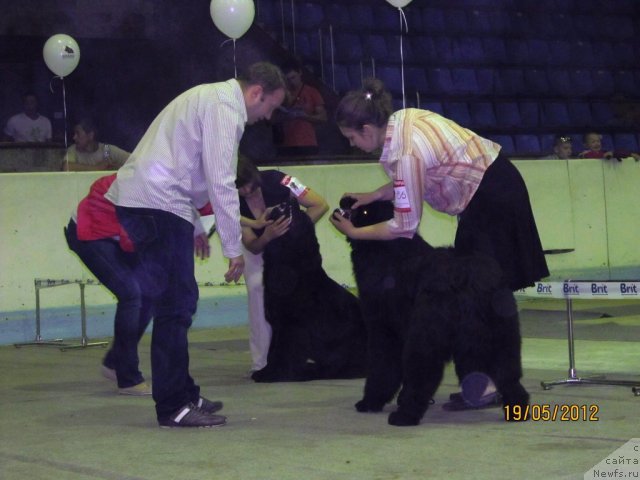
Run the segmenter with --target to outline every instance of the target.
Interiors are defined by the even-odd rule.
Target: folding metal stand
[[[633,394],[640,397],[640,380],[634,381],[607,379],[603,376],[587,377],[579,377],[575,365],[575,353],[573,323],[573,310],[572,299],[569,295],[565,297],[566,303],[568,339],[569,363],[568,378],[549,382],[541,382],[542,389],[548,390],[557,385],[573,384],[586,384],[607,385],[624,386],[631,387]]]
[[[85,280],[72,280],[62,279],[58,280],[34,278],[36,301],[36,332],[34,341],[28,342],[16,343],[13,345],[17,348],[24,346],[31,346],[35,345],[42,346],[58,346],[61,351],[73,349],[108,345],[108,342],[89,342],[86,330],[86,328],[85,285],[101,285],[97,281],[89,279]],[[70,284],[79,284],[80,289],[81,327],[81,336],[80,343],[76,344],[63,343],[62,339],[43,340],[41,336],[41,323],[40,290],[44,288],[48,288]]]

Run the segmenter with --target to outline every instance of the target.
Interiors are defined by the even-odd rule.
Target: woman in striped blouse
[[[343,135],[355,146],[369,153],[382,148],[380,162],[391,181],[373,192],[344,194],[358,199],[354,208],[378,200],[394,200],[394,218],[386,222],[356,229],[350,221],[340,216],[331,217],[331,221],[339,231],[353,239],[389,240],[400,237],[411,237],[417,232],[422,213],[422,202],[426,201],[435,210],[458,216],[459,220],[455,239],[455,249],[461,253],[484,252],[499,261],[511,290],[524,288],[549,275],[525,183],[515,166],[501,153],[499,145],[431,111],[411,108],[393,112],[391,97],[380,80],[367,79],[360,90],[348,92],[336,109],[336,121]]]

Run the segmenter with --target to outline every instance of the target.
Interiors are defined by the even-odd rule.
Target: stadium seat
[[[512,137],[509,135],[490,135],[489,138],[498,144],[502,147],[501,152],[508,156],[513,156],[516,152],[515,146]]]
[[[522,69],[516,68],[506,68],[498,70],[496,80],[496,94],[503,95],[517,95],[526,93],[526,88],[524,80],[524,75]]]
[[[563,66],[567,65],[571,60],[571,56],[572,52],[571,45],[567,40],[550,40],[548,44],[549,55],[547,60],[548,64],[552,65]]]
[[[334,31],[349,28],[351,24],[351,17],[348,10],[343,3],[331,3],[324,5],[324,20],[323,24],[327,27],[330,25],[333,27]]]
[[[540,115],[539,106],[537,101],[520,101],[519,104],[520,115],[521,121],[521,125],[525,127],[530,127],[534,128],[540,126]]]
[[[594,90],[597,96],[609,96],[613,94],[615,90],[615,84],[613,76],[610,70],[606,69],[600,69],[592,72],[592,79],[594,86]]]
[[[640,153],[640,147],[638,144],[638,139],[636,134],[632,133],[614,133],[613,136],[613,143],[616,149],[628,150],[635,153]]]
[[[420,67],[405,67],[405,84],[407,88],[416,91],[420,92],[423,94],[428,91],[428,86],[425,73],[424,68]]]
[[[425,102],[421,103],[421,108],[427,110],[437,113],[441,115],[444,115],[444,110],[443,106],[441,102]]]
[[[360,32],[367,31],[371,29],[373,25],[377,25],[372,6],[368,3],[357,3],[348,5],[351,21],[350,30]]]
[[[589,103],[586,101],[576,101],[572,102],[569,102],[567,106],[568,107],[569,115],[572,126],[577,127],[585,127],[593,125],[594,123],[591,116],[591,109]]]
[[[591,106],[592,118],[594,122],[594,125],[607,127],[608,126],[613,126],[616,121],[613,111],[609,103],[604,101],[592,101]]]
[[[452,86],[453,82],[449,68],[433,68],[426,71],[430,93],[435,94],[448,94],[452,93]]]
[[[568,97],[573,95],[573,89],[570,80],[569,72],[565,69],[554,69],[549,72],[548,79],[550,87],[549,95]]]
[[[446,102],[443,104],[444,108],[444,113],[446,117],[454,121],[460,125],[465,127],[469,127],[471,123],[471,118],[468,107],[466,102]]]
[[[548,95],[550,88],[546,70],[539,68],[531,68],[524,71],[525,86],[529,94],[538,95]]]
[[[529,134],[515,134],[514,137],[515,147],[516,153],[520,156],[530,156],[534,158],[541,156],[543,152],[537,135]]]
[[[596,91],[592,81],[591,72],[589,69],[574,69],[569,72],[569,76],[571,84],[573,96],[588,96],[600,93]]]
[[[400,65],[390,65],[378,65],[376,68],[376,77],[383,81],[387,89],[391,92],[394,97],[402,94],[402,78]]]
[[[472,37],[461,37],[454,40],[452,47],[454,58],[461,63],[470,64],[482,64],[484,60],[484,54],[481,43],[478,38]]]
[[[320,28],[323,24],[324,16],[324,12],[321,5],[315,2],[304,2],[296,5],[295,9],[296,13],[295,23],[298,29],[315,29]]]
[[[537,38],[532,38],[527,41],[528,63],[535,65],[547,65],[550,57],[550,47],[549,43],[545,40]]]
[[[451,77],[453,84],[453,93],[465,95],[476,93],[478,89],[478,87],[475,70],[471,68],[453,68],[451,71]]]
[[[482,95],[493,95],[495,92],[495,69],[491,68],[476,68],[475,70],[477,86],[477,94]]]
[[[469,105],[469,112],[471,116],[471,125],[473,128],[494,127],[497,125],[497,121],[494,109],[493,103],[489,102],[471,102]]]
[[[522,123],[520,115],[520,110],[518,104],[515,102],[497,102],[495,105],[495,110],[498,126],[503,127],[513,127],[520,126]]]
[[[556,127],[567,127],[571,125],[571,120],[570,120],[567,106],[564,102],[554,101],[550,101],[545,103],[544,102],[543,113],[543,121],[545,126]]]
[[[506,62],[507,58],[507,54],[505,44],[503,39],[499,37],[486,37],[481,39],[485,58],[485,62],[489,65],[500,65]]]
[[[444,10],[444,19],[445,27],[447,32],[455,33],[459,34],[468,32],[469,28],[467,19],[466,10],[459,8],[448,8]]]
[[[367,34],[362,37],[362,41],[363,53],[368,57],[374,58],[377,61],[381,61],[386,60],[391,53],[387,48],[387,44],[385,36],[380,34]]]
[[[344,32],[339,32],[333,31],[334,47],[334,59],[338,62],[353,62],[362,60],[365,56],[364,54],[360,36],[356,33]]]
[[[613,73],[615,85],[615,89],[616,93],[619,93],[637,96],[640,89],[636,86],[635,77],[634,73],[630,70],[617,70]]]
[[[528,43],[526,40],[516,39],[512,39],[506,43],[507,51],[507,60],[510,64],[517,65],[528,65],[530,62],[530,56],[529,52]]]
[[[442,33],[446,32],[446,29],[444,15],[442,9],[428,7],[423,9],[422,14],[422,22],[423,30],[428,33]]]

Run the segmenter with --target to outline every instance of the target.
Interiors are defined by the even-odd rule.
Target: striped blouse
[[[230,258],[242,255],[238,192],[235,186],[238,146],[248,119],[242,91],[239,82],[233,79],[228,81],[197,86],[183,93],[166,106],[154,120],[123,167],[119,169],[116,180],[105,196],[118,206],[158,209],[172,213],[190,222],[195,223],[194,207],[199,208],[210,202],[216,215],[216,225],[221,241],[224,256]]]
[[[388,222],[389,230],[400,236],[410,237],[417,231],[422,214],[422,200],[426,201],[433,209],[455,216],[466,208],[477,189],[487,168],[497,158],[501,146],[484,138],[433,112],[419,109],[404,109],[396,112],[390,117],[380,162],[394,184],[395,196],[395,216]]]

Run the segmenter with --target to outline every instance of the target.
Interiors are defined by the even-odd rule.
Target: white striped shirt
[[[387,223],[390,230],[402,236],[411,237],[417,231],[422,214],[422,201],[426,201],[433,209],[456,216],[465,209],[476,191],[486,170],[499,154],[500,146],[431,111],[415,109],[406,109],[394,113],[389,120],[380,162],[391,180],[395,183],[400,182],[405,186],[396,188],[396,205],[394,218]]]
[[[224,257],[231,258],[242,255],[240,218],[238,193],[234,183],[236,179],[238,146],[248,118],[242,90],[238,81],[233,80],[197,86],[183,93],[167,105],[154,120],[124,165],[118,171],[117,178],[105,196],[116,205],[129,207],[158,209],[172,213],[194,224],[195,218],[193,207],[200,208],[210,201],[216,216],[216,225],[221,241]]]

